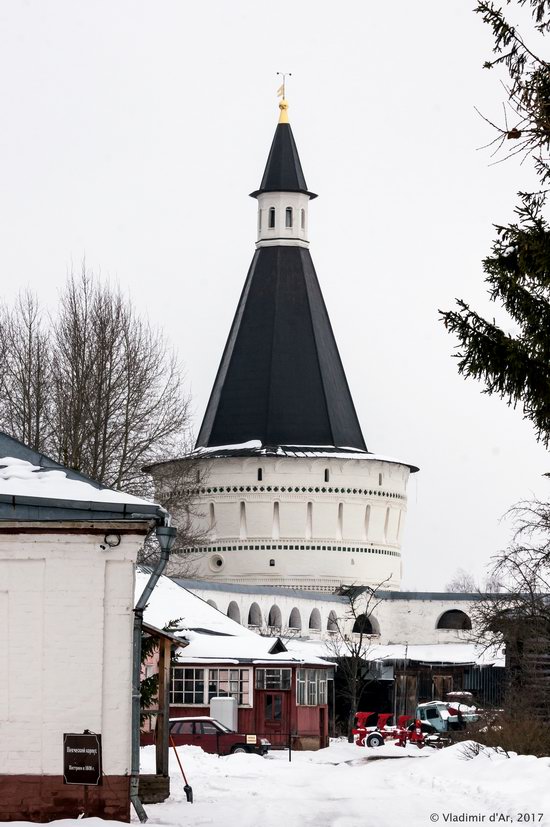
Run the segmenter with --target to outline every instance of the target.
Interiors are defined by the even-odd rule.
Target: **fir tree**
[[[506,18],[502,10],[490,2],[479,2],[476,10],[493,30],[495,58],[485,63],[485,68],[505,65],[509,75],[507,113],[503,125],[491,124],[496,131],[493,144],[508,157],[519,154],[533,158],[541,186],[538,192],[520,193],[520,204],[516,209],[517,221],[505,226],[495,226],[497,236],[490,255],[483,263],[490,298],[506,310],[515,329],[513,333],[507,332],[493,320],[486,320],[461,299],[457,299],[457,309],[441,313],[446,328],[458,337],[458,371],[466,377],[474,377],[484,383],[486,393],[497,394],[509,404],[522,406],[524,414],[535,426],[537,437],[547,447],[550,442],[550,228],[545,217],[546,187],[550,179],[550,66],[529,47],[521,34]],[[550,3],[546,0],[518,0],[517,6],[530,6],[537,36],[544,36],[550,30]],[[515,119],[512,125],[508,121],[509,114]]]

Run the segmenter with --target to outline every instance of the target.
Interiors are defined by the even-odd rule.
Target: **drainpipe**
[[[132,708],[132,741],[131,764],[130,800],[141,823],[146,823],[148,817],[138,796],[140,755],[140,688],[141,666],[141,645],[143,614],[151,594],[159,578],[164,571],[175,539],[176,528],[168,526],[157,526],[156,533],[161,549],[161,556],[145,587],[134,609],[133,640]]]

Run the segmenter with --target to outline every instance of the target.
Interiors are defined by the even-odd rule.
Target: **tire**
[[[234,745],[231,749],[230,754],[237,754],[248,753],[248,751],[247,747],[243,744],[236,744],[238,745]]]
[[[381,734],[376,732],[372,732],[367,736],[366,741],[366,745],[369,747],[379,747],[384,745],[384,739]]]

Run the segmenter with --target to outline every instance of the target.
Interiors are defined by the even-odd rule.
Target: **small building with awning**
[[[277,637],[262,636],[230,619],[191,592],[167,578],[162,577],[145,612],[146,623],[162,627],[179,619],[180,627],[178,634],[181,644],[173,656],[170,689],[170,717],[210,716],[210,701],[217,697],[233,697],[237,701],[239,731],[267,738],[274,748],[290,746],[294,749],[317,749],[328,745],[329,704],[335,668],[333,664],[313,653],[306,654],[292,650],[293,641]],[[142,743],[151,743],[159,726],[153,721],[143,734]]]

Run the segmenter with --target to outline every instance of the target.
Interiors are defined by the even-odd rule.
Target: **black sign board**
[[[67,734],[63,735],[63,771],[65,784],[96,785],[101,784],[102,768],[101,735],[89,733],[79,734]]]

